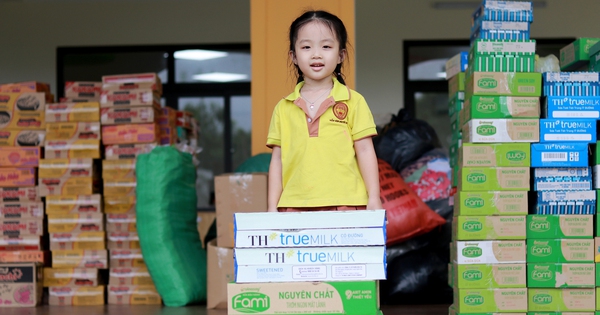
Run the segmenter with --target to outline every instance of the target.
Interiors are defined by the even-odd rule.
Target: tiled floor
[[[196,306],[175,308],[155,306],[118,306],[114,305],[98,306],[61,307],[44,305],[36,308],[0,308],[0,314],[5,315],[101,315],[105,314],[118,315],[226,315],[226,310],[206,310],[205,306]],[[410,306],[386,306],[380,307],[385,315],[448,315],[448,305]]]

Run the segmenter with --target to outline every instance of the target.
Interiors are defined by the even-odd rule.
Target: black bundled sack
[[[397,172],[401,172],[405,167],[432,149],[441,147],[439,140],[435,131],[431,125],[424,121],[412,118],[409,112],[402,108],[397,115],[393,115],[391,121],[381,129],[380,135],[374,138],[374,145],[377,157],[385,161],[393,167]]]

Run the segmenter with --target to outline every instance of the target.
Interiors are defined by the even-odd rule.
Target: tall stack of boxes
[[[40,193],[46,200],[46,209],[50,247],[52,255],[52,267],[44,269],[44,286],[48,288],[50,305],[103,305],[105,297],[105,288],[100,280],[100,269],[108,268],[103,214],[100,194],[100,183],[99,158],[101,157],[100,144],[99,102],[100,82],[65,82],[65,98],[59,103],[54,103],[46,105],[46,136],[45,159],[41,160],[39,169]]]
[[[448,102],[452,136],[451,135],[450,154],[450,160],[449,160],[452,171],[452,187],[457,187],[458,183],[458,150],[462,143],[462,135],[460,123],[459,114],[463,108],[464,104],[464,92],[465,74],[468,64],[468,52],[461,52],[446,62],[446,79],[448,80],[449,100]]]
[[[139,154],[149,152],[160,140],[159,118],[161,118],[160,98],[162,91],[161,81],[155,73],[112,75],[102,77],[102,90],[100,102],[101,112],[102,136],[103,143],[106,147],[105,158],[102,162],[102,177],[104,185],[103,195],[106,215],[107,247],[110,253],[111,267],[109,271],[108,296],[108,304],[160,304],[161,300],[153,283],[142,257],[136,225],[136,177],[135,172],[136,158]]]
[[[270,313],[285,314],[312,313],[328,313],[372,315],[380,314],[378,298],[378,280],[386,278],[385,223],[385,210],[380,210],[317,212],[308,213],[234,213],[235,239],[234,255],[235,271],[235,283],[229,283],[227,287],[229,305],[227,314],[243,314],[251,312],[260,312],[268,309]]]
[[[530,188],[530,142],[539,142],[539,129],[541,82],[541,74],[534,73],[535,41],[529,39],[529,26],[533,19],[531,2],[495,1],[484,1],[474,14],[471,32],[471,46],[468,56],[468,64],[465,74],[465,98],[463,108],[458,115],[459,127],[462,132],[462,144],[457,148],[458,184],[454,200],[453,241],[451,245],[451,263],[449,270],[449,281],[454,289],[454,303],[450,308],[450,313],[523,313],[528,311],[528,295],[526,271],[526,216],[528,212],[528,192]]]
[[[17,83],[0,85],[0,253],[0,266],[4,271],[0,284],[3,289],[0,293],[0,307],[21,307],[34,306],[40,303],[43,291],[41,285],[42,265],[48,261],[47,245],[43,238],[45,232],[44,225],[44,206],[41,200],[37,184],[37,174],[45,133],[44,109],[46,102],[51,102],[53,97],[47,84],[36,82]],[[21,284],[15,285],[15,281],[28,284],[26,287]]]

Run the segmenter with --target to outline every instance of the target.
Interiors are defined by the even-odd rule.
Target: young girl
[[[347,56],[347,33],[343,22],[336,16],[324,11],[307,11],[291,24],[289,33],[290,47],[289,56],[297,71],[298,83],[293,93],[281,100],[274,109],[268,135],[267,146],[273,149],[269,171],[268,190],[268,212],[325,210],[382,209],[377,161],[371,137],[376,135],[376,127],[368,105],[360,94],[346,87],[341,72],[342,64]]]

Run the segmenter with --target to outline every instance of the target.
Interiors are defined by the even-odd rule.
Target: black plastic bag
[[[380,135],[374,138],[374,144],[377,157],[389,163],[397,172],[401,172],[406,166],[419,158],[425,153],[435,148],[441,147],[439,140],[435,131],[431,125],[424,121],[412,118],[408,112],[404,109],[400,109],[397,115],[393,115],[391,121],[381,129]]]

